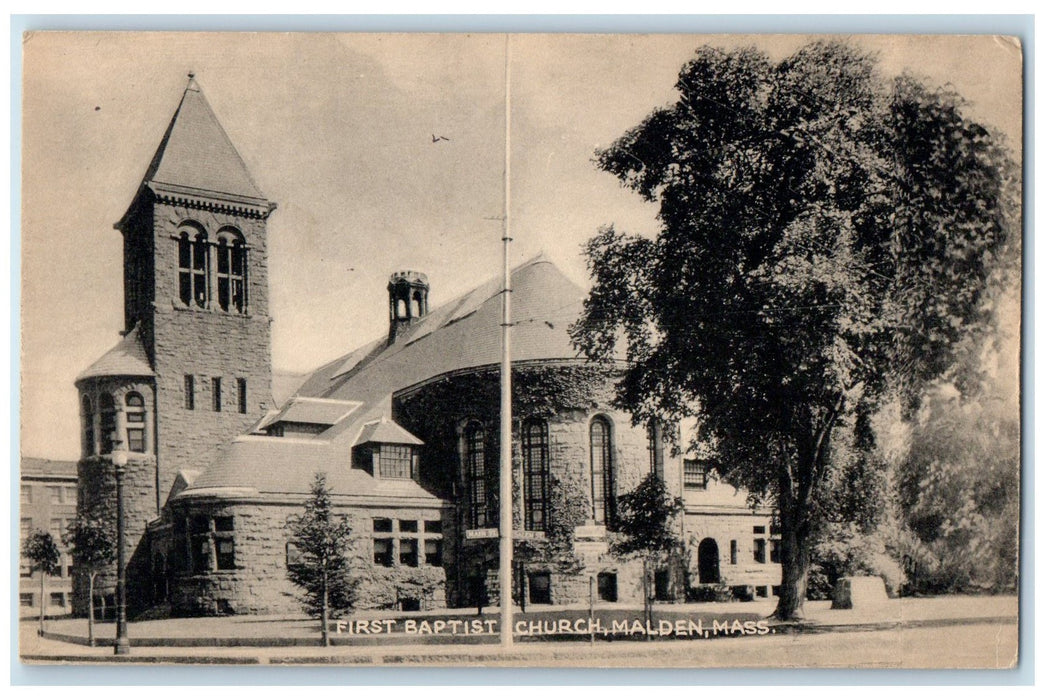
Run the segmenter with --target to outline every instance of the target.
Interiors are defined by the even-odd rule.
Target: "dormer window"
[[[382,479],[419,479],[419,465],[417,447],[424,443],[394,422],[383,419],[365,425],[353,452],[355,466],[369,471],[374,477]]]

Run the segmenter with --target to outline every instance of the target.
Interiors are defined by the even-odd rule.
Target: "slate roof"
[[[77,376],[75,382],[94,377],[129,376],[140,377],[149,377],[154,376],[154,372],[149,362],[147,354],[141,340],[137,325],[129,332],[111,349]]]
[[[424,443],[392,420],[382,419],[364,425],[355,444],[377,443],[392,444],[420,445]]]
[[[288,407],[306,398],[361,402],[361,407],[316,438],[239,437],[179,498],[256,493],[307,494],[314,472],[326,471],[332,494],[353,498],[404,497],[435,498],[413,481],[376,479],[364,470],[351,468],[351,448],[368,440],[416,438],[388,419],[391,412],[391,398],[394,392],[449,372],[500,363],[501,280],[496,278],[431,311],[428,315],[398,335],[391,346],[383,336],[319,368],[306,379]],[[548,260],[540,256],[515,268],[512,274],[512,361],[573,360],[580,357],[570,341],[567,328],[581,312],[585,293]]]
[[[280,422],[304,423],[330,426],[340,422],[361,405],[359,401],[346,401],[305,397],[292,397],[281,410],[270,419],[265,421],[262,427]]]
[[[188,85],[143,179],[143,183],[183,187],[204,192],[235,196],[264,201],[265,197],[251,177],[244,162],[216,117],[194,78],[190,78]]]

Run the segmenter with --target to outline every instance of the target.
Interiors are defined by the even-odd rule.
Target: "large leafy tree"
[[[351,610],[354,600],[354,590],[349,578],[347,551],[350,545],[352,528],[346,516],[335,515],[325,473],[318,473],[311,486],[311,495],[305,503],[303,514],[288,517],[287,527],[290,532],[290,542],[296,550],[296,558],[288,566],[288,579],[303,590],[303,606],[308,615],[320,617],[322,645],[329,646],[329,620],[331,614]]]
[[[616,403],[641,421],[699,415],[698,443],[713,455],[723,478],[776,505],[781,523],[782,586],[776,616],[783,619],[801,617],[809,562],[832,465],[832,436],[839,425],[866,422],[890,388],[913,406],[923,386],[950,366],[955,342],[984,324],[982,299],[990,270],[1018,218],[1013,167],[1001,143],[986,128],[964,117],[961,97],[907,75],[888,80],[879,74],[876,59],[843,42],[816,42],[777,62],[753,47],[728,51],[704,47],[680,70],[677,103],[655,111],[597,157],[597,164],[644,198],[659,204],[660,230],[654,239],[604,229],[587,244],[586,253],[594,282],[583,313],[571,330],[575,343],[591,358],[610,361],[623,343],[630,363],[617,387]]]
[[[46,608],[45,589],[46,576],[57,574],[60,560],[60,551],[54,537],[46,531],[38,530],[33,532],[28,536],[23,544],[23,554],[31,563],[31,569],[40,572],[40,591],[39,634],[44,634],[45,606]]]
[[[115,561],[117,549],[115,518],[110,509],[99,509],[96,513],[80,512],[63,537],[63,542],[67,545],[77,567],[87,575],[88,583],[88,638],[90,646],[94,646],[94,597],[95,583],[97,576]]]

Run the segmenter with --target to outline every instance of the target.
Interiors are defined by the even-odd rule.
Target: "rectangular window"
[[[210,558],[211,544],[209,536],[195,536],[192,540],[192,548],[191,552],[192,564],[192,568],[195,573],[202,573],[210,570]]]
[[[77,488],[74,486],[64,486],[65,492],[65,498],[67,503],[77,503]]]
[[[386,567],[392,567],[392,539],[374,539],[374,556],[373,560],[375,565]]]
[[[399,530],[402,532],[409,532],[414,533],[418,532],[418,522],[413,520],[399,520]]]
[[[295,544],[287,542],[286,547],[286,564],[288,568],[293,565],[301,563],[302,559],[300,551]]]
[[[528,579],[530,598],[530,602],[536,604],[551,604],[550,573],[530,573]]]
[[[753,529],[753,533],[756,534],[765,534],[766,530],[765,526],[754,526]]]
[[[400,548],[399,560],[402,565],[414,567],[418,566],[418,544],[416,539],[400,539]]]
[[[730,564],[735,566],[738,562],[738,540],[730,540]]]
[[[54,504],[60,504],[63,502],[62,497],[62,490],[60,486],[48,486],[47,488],[49,499],[49,503]]]
[[[426,520],[424,524],[424,531],[427,533],[442,533],[442,520]]]
[[[22,539],[24,539],[30,535],[33,526],[33,522],[31,518],[20,518],[20,534]]]
[[[442,540],[425,540],[425,564],[429,566],[442,566]]]
[[[683,462],[684,470],[684,488],[694,490],[705,490],[707,487],[708,466],[706,460],[692,460],[688,459]]]
[[[373,521],[373,532],[392,532],[392,520],[384,518],[375,518]]]
[[[238,407],[239,413],[244,414],[248,413],[247,380],[244,378],[237,378],[237,389]]]
[[[754,558],[757,563],[766,563],[766,539],[754,539]]]
[[[410,479],[412,474],[413,449],[406,445],[392,445],[386,444],[380,446],[379,467],[379,473],[381,478]]]
[[[31,578],[32,574],[32,570],[29,564],[21,563],[20,566],[20,578]]]
[[[61,539],[63,521],[59,518],[51,518],[49,525],[49,532],[57,541]]]
[[[184,375],[184,407],[188,410],[195,410],[195,384],[193,375]]]
[[[128,428],[127,433],[128,449],[132,452],[141,453],[145,453],[145,448],[144,429],[140,428]]]
[[[221,377],[213,377],[212,383],[213,410],[219,413],[222,409],[222,398]]]
[[[33,607],[34,603],[34,595],[31,593],[20,593],[19,596],[20,606],[25,607]]]
[[[51,592],[50,595],[50,605],[53,607],[65,607],[65,597],[64,593],[60,592]]]
[[[20,502],[23,504],[32,504],[32,489],[31,485],[20,485]]]
[[[774,539],[770,541],[770,561],[773,563],[780,563],[780,550],[781,544],[780,540]]]
[[[222,570],[235,569],[234,543],[231,538],[223,537],[225,538],[216,538],[215,543],[217,569]]]
[[[216,532],[232,532],[234,529],[232,516],[214,517],[214,528]]]

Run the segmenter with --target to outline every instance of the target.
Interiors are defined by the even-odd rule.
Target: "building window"
[[[765,526],[753,526],[752,530],[754,534],[765,534],[766,530]]]
[[[20,485],[20,502],[23,504],[32,504],[32,489],[31,485],[22,484],[24,485]]]
[[[616,573],[608,572],[598,573],[597,580],[597,584],[598,596],[600,600],[610,602],[615,602],[618,600],[617,581],[617,577]]]
[[[405,445],[382,444],[380,448],[379,461],[379,473],[381,478],[404,479],[416,478],[416,462],[413,447]]]
[[[30,607],[30,608],[34,606],[34,597],[33,593],[20,593],[19,598],[20,606],[23,607]]]
[[[780,563],[781,543],[779,539],[771,539],[769,545],[769,552],[770,562],[775,563]]]
[[[534,420],[524,424],[522,446],[524,489],[524,526],[526,530],[537,531],[545,531],[547,524],[547,512],[549,469],[549,443],[547,422]]]
[[[193,375],[184,375],[184,407],[188,410],[195,410],[195,383]]]
[[[208,275],[207,264],[207,236],[202,232],[190,228],[182,230],[178,239],[179,259],[179,297],[182,303],[187,306],[194,304],[201,308],[206,307],[208,299],[207,280]]]
[[[614,492],[611,437],[609,422],[601,416],[593,420],[590,429],[591,484],[592,488],[592,517],[596,524],[612,524],[614,512]]]
[[[468,528],[484,528],[488,525],[487,514],[486,479],[485,468],[485,439],[484,428],[480,423],[473,421],[466,426],[464,433],[464,451],[463,460],[468,492],[469,513],[468,522]]]
[[[50,606],[55,607],[65,607],[65,596],[63,592],[51,592],[50,595]]]
[[[551,604],[551,579],[550,574],[546,572],[540,573],[529,573],[528,579],[530,598],[530,602],[536,604]]]
[[[399,543],[399,563],[405,566],[418,567],[418,544],[416,539],[401,539]]]
[[[374,555],[373,560],[375,565],[386,567],[392,567],[392,539],[381,538],[374,540]]]
[[[764,564],[766,561],[766,539],[754,539],[754,558],[755,562]]]
[[[112,454],[114,446],[114,439],[116,427],[116,411],[114,399],[111,395],[106,393],[101,395],[100,400],[100,432],[101,454]]]
[[[126,394],[125,401],[125,418],[127,426],[127,446],[129,451],[139,453],[145,453],[145,432],[144,427],[145,423],[144,402],[142,395],[136,392]]]
[[[220,516],[212,518],[200,515],[191,517],[189,524],[191,539],[191,548],[192,570],[198,574],[213,570],[226,570],[235,569],[235,547],[233,538],[234,520],[232,516]]]
[[[392,532],[392,519],[378,518],[373,520],[373,532]]]
[[[64,486],[65,492],[65,501],[68,503],[77,503],[77,490],[75,486]]]
[[[399,520],[399,528],[400,532],[407,532],[414,533],[418,532],[418,522],[414,520]]]
[[[221,377],[212,377],[212,388],[213,410],[216,412],[221,412],[222,408],[222,396]]]
[[[425,541],[425,564],[429,566],[442,566],[442,541],[437,539],[429,539]]]
[[[54,504],[59,504],[63,503],[63,494],[61,486],[47,486],[49,503]]]
[[[730,540],[730,564],[735,566],[738,562],[738,540]]]
[[[235,568],[234,545],[234,541],[230,538],[219,538],[215,540],[216,548],[216,564],[218,570],[227,570]]]
[[[706,460],[686,459],[683,464],[684,470],[684,488],[692,490],[706,490],[708,481],[708,464]]]
[[[295,544],[288,542],[286,545],[285,561],[288,569],[292,566],[302,563],[302,556],[299,550]]]
[[[424,523],[424,529],[425,533],[441,534],[443,530],[441,520],[426,520]]]
[[[238,407],[239,413],[244,414],[248,413],[247,381],[245,378],[237,378],[237,391]]]
[[[89,397],[85,396],[82,399],[82,405],[84,437],[84,454],[90,455],[95,453],[94,422],[93,408]]]
[[[246,250],[241,237],[237,232],[224,231],[219,233],[217,252],[217,280],[219,305],[222,310],[243,313],[246,307],[245,288]]]
[[[23,541],[29,536],[31,532],[33,527],[33,523],[32,518],[20,518],[20,536]]]

